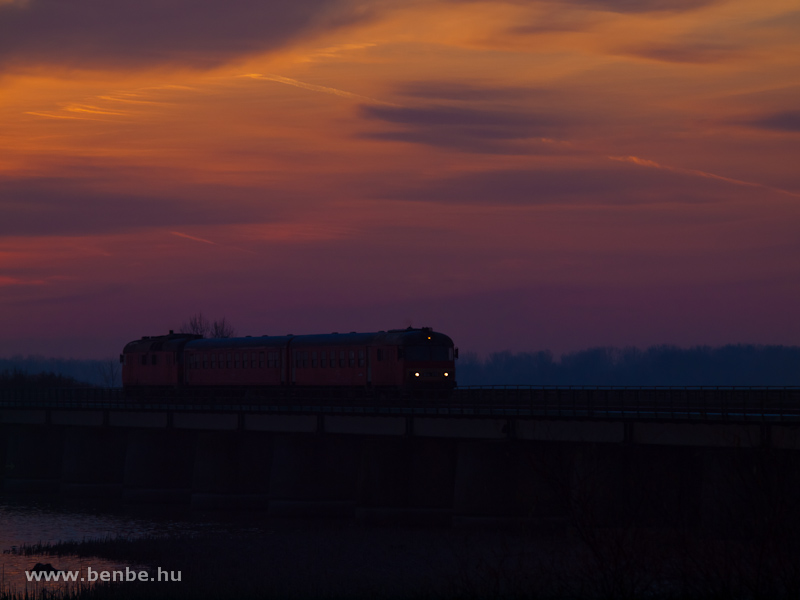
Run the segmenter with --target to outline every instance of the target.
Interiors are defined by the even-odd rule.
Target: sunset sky
[[[551,350],[557,353],[599,345],[800,344],[800,11],[797,0],[517,0],[485,2],[454,0],[0,0],[0,357],[15,354],[94,358],[116,355],[128,340],[177,328],[194,312],[230,320],[241,335],[277,335],[430,326],[451,336],[462,351]]]

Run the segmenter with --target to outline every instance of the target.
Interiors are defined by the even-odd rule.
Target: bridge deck
[[[0,390],[0,409],[51,409],[85,411],[145,411],[296,414],[332,414],[374,416],[430,416],[446,418],[464,418],[509,417],[567,420],[641,420],[697,422],[800,422],[800,387],[635,387],[474,386],[458,388],[449,395],[436,394],[394,398],[348,397],[339,390],[283,390],[276,394],[232,397],[184,390],[177,394],[130,398],[121,389],[79,388],[32,390]]]

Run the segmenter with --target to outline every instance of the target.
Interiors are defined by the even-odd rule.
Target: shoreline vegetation
[[[784,538],[714,539],[674,529],[617,528],[613,529],[569,525],[556,536],[524,529],[468,528],[460,529],[372,528],[346,523],[303,522],[263,532],[166,537],[112,538],[22,546],[17,553],[44,557],[58,569],[59,556],[95,557],[163,570],[181,571],[181,582],[123,582],[68,588],[0,592],[1,600],[73,600],[197,598],[220,599],[279,598],[288,600],[312,598],[436,599],[451,598],[567,599],[678,600],[713,598],[719,600],[797,598],[800,593],[800,564],[797,545]]]
[[[685,348],[669,345],[652,346],[645,349],[634,348],[596,347],[555,356],[551,351],[521,352],[493,352],[482,358],[473,352],[464,351],[457,363],[457,377],[459,385],[539,385],[566,386],[570,385],[637,386],[800,386],[800,374],[797,369],[800,359],[800,346],[738,344],[717,347],[699,346]],[[67,359],[20,355],[0,359],[0,387],[20,386],[31,387],[62,387],[85,386],[116,387],[120,385],[119,363],[114,359],[98,360]]]

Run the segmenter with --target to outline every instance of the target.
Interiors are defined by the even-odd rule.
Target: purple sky
[[[241,335],[308,333],[430,326],[450,335],[463,351],[575,350],[597,345],[800,344],[800,14],[794,1],[618,0],[527,1],[389,0],[196,1],[0,0],[0,356],[29,353],[69,357],[113,357],[128,340],[177,328],[195,312],[231,321]]]

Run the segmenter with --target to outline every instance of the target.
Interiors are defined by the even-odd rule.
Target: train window
[[[208,356],[207,354],[203,354],[203,369],[207,369],[208,367]]]
[[[311,366],[314,368],[318,367],[317,366],[317,353],[316,351],[312,351],[311,356]]]
[[[249,353],[244,353],[243,356],[242,364],[242,368],[247,368],[249,365]]]
[[[382,361],[383,359],[383,350],[381,349],[377,349],[376,353],[376,357],[377,361]]]
[[[364,352],[363,350],[359,350],[358,355],[358,365],[359,367],[363,367],[365,362],[364,357]]]
[[[304,368],[308,367],[308,352],[303,350],[302,355],[302,365]]]
[[[158,356],[157,354],[153,354],[152,356],[151,354],[151,363],[152,365],[156,365]]]
[[[257,356],[255,352],[254,351],[251,355],[251,368],[256,368],[257,366]],[[262,364],[263,362],[263,352],[262,354]],[[264,364],[260,365],[263,366],[263,365]]]
[[[219,368],[225,368],[225,363],[224,354],[220,353],[219,356]]]
[[[212,353],[210,356],[210,368],[213,369],[216,367],[216,354]]]
[[[233,358],[232,353],[228,353],[227,356],[227,365],[226,363],[227,368],[232,368],[233,362]]]
[[[397,359],[399,360],[404,358],[404,352],[403,348],[398,346],[397,351]]]
[[[439,361],[452,360],[452,347],[442,346],[410,346],[405,349],[406,359],[415,361],[430,360]]]
[[[260,352],[259,355],[259,366],[260,368],[264,368],[265,363],[264,358],[265,360],[265,354],[264,352]]]
[[[326,367],[326,352],[321,350],[320,355],[320,367]]]
[[[147,365],[147,356],[146,354],[142,354],[141,357],[141,365]]]
[[[345,350],[344,352],[343,350],[339,352],[339,367],[344,367],[345,365]]]

